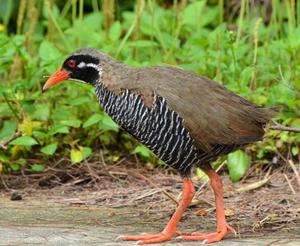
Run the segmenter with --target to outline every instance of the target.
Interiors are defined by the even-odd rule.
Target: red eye
[[[76,66],[76,61],[72,59],[68,61],[67,64],[70,68],[75,68]]]

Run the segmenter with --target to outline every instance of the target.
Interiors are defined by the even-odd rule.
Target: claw
[[[115,240],[115,241],[119,241],[123,238],[121,237],[124,237],[124,235],[120,235],[116,237]]]
[[[176,241],[181,241],[182,240],[182,236],[179,236],[173,239]]]

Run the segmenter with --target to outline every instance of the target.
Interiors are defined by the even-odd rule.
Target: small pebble
[[[14,201],[21,200],[22,200],[22,195],[18,192],[13,192],[11,195],[10,200]]]

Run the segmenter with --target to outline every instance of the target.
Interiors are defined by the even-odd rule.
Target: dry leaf
[[[194,213],[198,216],[201,216],[209,214],[208,213],[208,211],[206,210],[200,209],[198,210]]]
[[[226,217],[233,216],[234,214],[232,210],[230,209],[226,209],[224,212],[224,213]]]

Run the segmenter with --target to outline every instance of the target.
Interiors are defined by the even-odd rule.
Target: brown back
[[[203,150],[208,152],[212,149],[214,145],[242,145],[260,140],[263,136],[264,132],[264,126],[270,119],[274,113],[272,110],[260,107],[251,103],[215,82],[205,77],[200,76],[175,67],[160,67],[138,68],[132,68],[119,64],[117,69],[106,62],[104,68],[103,81],[114,93],[119,93],[126,88],[144,96],[146,105],[150,107],[154,93],[165,98],[170,106],[180,117],[184,119],[184,125],[190,132],[195,141],[196,146]]]

